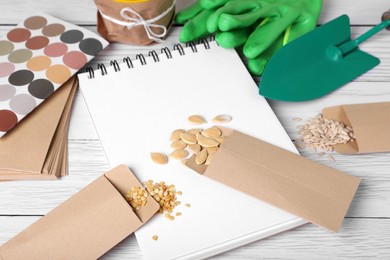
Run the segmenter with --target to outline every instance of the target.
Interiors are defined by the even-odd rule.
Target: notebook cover
[[[139,59],[133,60],[134,68],[128,68],[126,63],[119,64],[121,70],[116,72],[111,66],[107,66],[107,76],[95,71],[95,79],[89,79],[89,73],[79,74],[80,86],[88,108],[110,164],[126,163],[141,180],[163,181],[174,186],[184,194],[178,198],[182,203],[174,210],[183,213],[172,222],[163,216],[155,218],[135,233],[145,259],[197,259],[207,257],[306,223],[302,219],[227,186],[199,175],[171,158],[167,165],[154,164],[150,159],[149,152],[162,152],[168,155],[171,151],[169,137],[172,131],[180,128],[187,129],[200,127],[206,128],[215,124],[210,120],[218,114],[229,114],[234,118],[227,126],[296,153],[293,144],[264,98],[258,95],[258,88],[235,50],[221,48],[214,42],[197,45],[183,49],[181,56],[178,50],[170,50],[172,57],[163,53],[158,56],[160,61],[156,62],[145,54],[146,65],[141,65]],[[187,117],[194,114],[200,114],[208,120],[208,125],[195,126],[188,123]],[[150,238],[156,234],[160,237],[157,243]],[[172,248],[172,244],[180,246]],[[189,208],[184,205],[191,204]]]

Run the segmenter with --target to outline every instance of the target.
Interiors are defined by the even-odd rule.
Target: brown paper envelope
[[[47,100],[25,118],[15,128],[0,139],[0,169],[31,173],[40,173],[42,168],[54,135],[66,103],[71,92],[75,78],[71,78],[68,82],[63,85],[51,98]]]
[[[5,180],[30,179],[52,179],[63,175],[67,175],[66,167],[62,165],[64,160],[67,161],[67,135],[70,118],[71,107],[73,102],[78,83],[77,78],[73,78],[37,109],[34,111],[9,133],[0,140],[0,145],[8,155],[0,159],[0,179]],[[26,156],[35,160],[23,160]],[[52,169],[47,167],[50,161]],[[23,145],[23,141],[29,144],[30,145]],[[47,175],[43,177],[42,172]],[[60,115],[59,121],[56,119]],[[45,130],[41,131],[42,126]],[[61,173],[62,168],[65,172]],[[17,150],[14,145],[18,148]]]
[[[159,210],[159,204],[149,196],[146,205],[142,207],[143,220],[138,217],[124,198],[119,190],[123,192],[130,190],[133,186],[142,186],[136,178],[126,166],[120,165],[96,180],[26,229],[0,247],[0,256],[3,260],[14,259],[37,259],[41,260],[50,259],[97,259],[141,226]]]
[[[383,102],[381,103],[370,103],[364,104],[344,105],[331,107],[323,109],[323,115],[327,118],[339,121],[353,128],[356,140],[353,142],[349,142],[346,144],[340,144],[333,146],[338,153],[347,154],[381,152],[390,152],[390,140],[389,136],[390,130],[390,102]]]
[[[75,80],[74,85],[64,109],[61,119],[57,127],[53,143],[49,150],[49,155],[46,159],[43,168],[42,173],[47,174],[53,174],[59,177],[62,175],[58,168],[59,167],[58,162],[56,164],[56,158],[60,157],[60,158],[67,160],[67,158],[61,158],[67,156],[67,151],[68,133],[70,121],[71,110],[78,85],[78,80]],[[63,175],[67,175],[66,171]],[[54,156],[54,159],[50,158]]]
[[[311,222],[336,232],[341,225],[360,182],[358,178],[346,174],[265,142],[236,131],[232,131],[215,155],[207,169],[197,168],[198,172],[204,171],[203,175],[259,199]],[[194,169],[196,164],[193,157],[185,164]]]

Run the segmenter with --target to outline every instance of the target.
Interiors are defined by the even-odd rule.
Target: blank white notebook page
[[[169,138],[172,131],[176,129],[204,128],[214,125],[210,119],[220,114],[230,114],[234,119],[229,123],[224,125],[296,153],[294,146],[265,99],[258,94],[258,88],[234,49],[223,49],[214,42],[210,42],[210,49],[206,49],[203,44],[197,45],[197,53],[190,48],[184,48],[185,55],[180,55],[177,50],[171,50],[172,58],[159,53],[159,63],[146,56],[146,64],[142,66],[139,60],[133,60],[134,68],[129,69],[125,63],[120,65],[120,71],[115,72],[113,67],[107,67],[107,75],[101,75],[100,71],[95,71],[95,78],[88,79],[89,73],[79,74],[81,90],[110,164],[113,168],[119,164],[127,164],[141,181],[154,180],[176,185],[176,190],[184,194],[177,197],[181,204],[173,211],[183,213],[172,221],[159,214],[135,233],[145,259],[195,259],[207,257],[303,224],[303,220],[254,198],[202,176],[186,167],[179,161],[170,159],[167,165],[160,165],[151,161],[150,152],[160,152],[168,154],[172,151]],[[188,123],[187,117],[198,113],[208,120],[208,125],[195,126]],[[151,238],[155,235],[159,236],[157,242]],[[187,203],[192,206],[186,208]]]

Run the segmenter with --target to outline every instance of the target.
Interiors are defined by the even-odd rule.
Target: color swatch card
[[[123,63],[87,73],[79,74],[80,87],[109,162],[112,166],[122,163],[126,163],[141,181],[151,180],[175,185],[177,191],[183,192],[177,199],[182,202],[173,211],[175,218],[172,222],[162,214],[159,214],[135,233],[145,259],[202,259],[303,224],[304,220],[239,191],[203,176],[190,169],[171,157],[166,165],[155,164],[150,157],[150,152],[172,153],[170,135],[176,129],[207,128],[215,124],[211,119],[220,114],[232,115],[233,120],[225,126],[291,151],[296,152],[293,144],[265,99],[258,94],[258,88],[234,49],[223,49],[213,41],[185,48],[176,44],[173,50],[163,49],[162,53],[151,56],[138,55],[132,62]],[[201,125],[191,125],[186,118],[196,114],[204,117],[210,123]],[[240,170],[237,170],[237,181],[240,181]],[[157,242],[151,238],[155,235],[159,236]],[[179,217],[176,212],[182,213]]]
[[[21,120],[47,98],[100,51],[108,45],[107,41],[90,31],[55,18],[45,14],[38,14],[26,19],[0,39],[0,137],[9,131]]]

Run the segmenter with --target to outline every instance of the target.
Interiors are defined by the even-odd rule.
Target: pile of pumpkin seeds
[[[169,155],[169,157],[181,161],[185,163],[188,157],[195,155],[195,162],[198,164],[202,164],[209,165],[214,155],[224,141],[225,138],[221,129],[217,126],[213,126],[205,129],[199,128],[194,128],[187,130],[181,129],[177,129],[172,132],[170,138],[171,143],[170,147],[174,150]],[[162,153],[151,152],[150,155],[151,159],[156,163],[161,164],[166,164],[168,161],[168,157]],[[189,124],[200,125],[208,123],[205,118],[199,115],[192,115],[188,117]],[[233,118],[229,115],[224,114],[216,116],[211,120],[215,123],[229,123]]]

